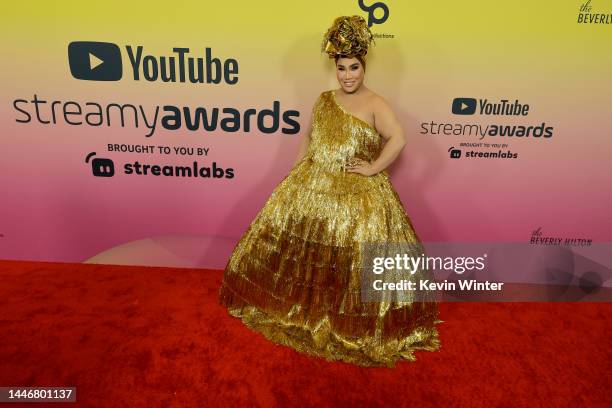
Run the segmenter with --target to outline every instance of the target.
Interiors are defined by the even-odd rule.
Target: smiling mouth
[[[344,82],[344,84],[348,86],[351,86],[356,82],[352,81],[350,82]]]

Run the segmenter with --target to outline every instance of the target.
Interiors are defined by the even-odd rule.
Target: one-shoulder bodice
[[[333,89],[322,93],[317,100],[313,109],[311,141],[306,155],[315,162],[325,167],[330,171],[343,171],[343,167],[349,159],[356,157],[369,161],[376,159],[382,150],[382,138],[373,126],[344,109],[338,102]]]

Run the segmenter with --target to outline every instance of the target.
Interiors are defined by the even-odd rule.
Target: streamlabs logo
[[[461,158],[462,151],[458,149],[454,149],[456,148],[453,146],[452,147],[448,149],[448,151],[450,154],[450,158],[454,159],[458,159]]]
[[[459,115],[472,115],[476,112],[477,103],[476,99],[472,98],[467,98],[461,97],[459,98],[454,98],[452,104],[452,113]]]
[[[112,160],[105,158],[96,158],[92,160],[90,159],[96,155],[96,152],[92,152],[87,155],[85,162],[87,163],[91,163],[93,175],[97,177],[113,177],[115,173],[114,163]]]
[[[103,42],[96,42],[78,41],[69,43],[68,50],[69,63],[71,73],[74,78],[82,80],[101,81],[119,81],[122,77],[122,62],[120,49],[116,44]]]

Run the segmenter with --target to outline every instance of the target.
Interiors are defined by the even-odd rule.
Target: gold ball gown
[[[364,242],[385,242],[421,244],[386,171],[370,176],[344,171],[345,164],[354,156],[369,161],[377,158],[383,148],[383,140],[374,127],[345,110],[337,101],[334,89],[321,93],[313,108],[311,140],[306,154],[279,184],[238,242],[227,264],[219,292],[219,302],[251,329],[262,334],[270,341],[290,347],[300,352],[330,360],[339,360],[363,366],[394,366],[399,359],[415,361],[414,350],[439,350],[440,344],[435,324],[439,323],[437,302],[433,301],[401,301],[364,302],[361,297],[360,250]]]

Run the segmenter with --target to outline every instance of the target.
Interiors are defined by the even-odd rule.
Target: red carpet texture
[[[208,270],[0,261],[0,386],[77,386],[77,403],[23,404],[19,406],[151,407],[465,407],[611,407],[611,303],[440,303],[442,324],[438,325],[442,346],[439,352],[417,351],[417,362],[401,362],[394,368],[364,368],[340,362],[330,363],[269,342],[257,333],[251,331],[217,304],[217,293],[223,272]]]

